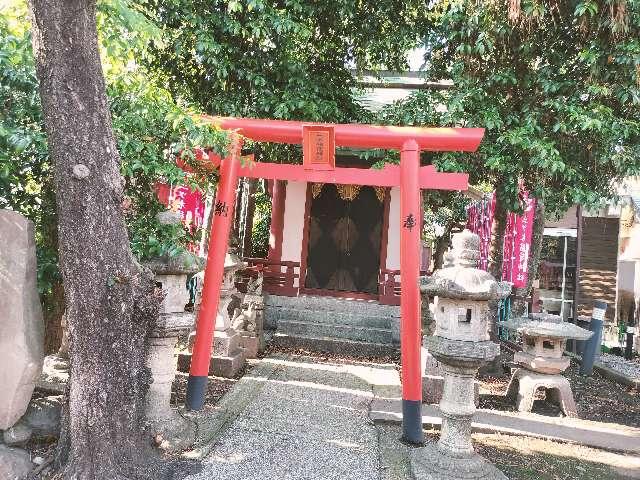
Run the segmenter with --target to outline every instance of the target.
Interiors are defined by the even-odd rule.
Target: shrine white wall
[[[307,182],[298,182],[288,181],[286,188],[286,192],[284,212],[282,249],[282,260],[300,262],[305,218],[304,220],[307,186]]]
[[[392,270],[400,270],[400,192],[399,187],[393,187],[390,191],[389,222],[386,268]]]

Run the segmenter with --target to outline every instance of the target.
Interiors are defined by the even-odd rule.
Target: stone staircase
[[[271,341],[278,346],[357,356],[395,355],[398,351],[400,310],[397,306],[382,305],[373,301],[302,295],[298,297],[291,297],[268,295],[265,299],[265,327],[275,331]]]

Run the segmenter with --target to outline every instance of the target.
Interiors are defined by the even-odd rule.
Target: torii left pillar
[[[192,356],[186,396],[186,407],[190,410],[201,410],[204,404],[210,364],[215,323],[224,272],[224,262],[227,251],[229,236],[234,217],[234,206],[240,167],[240,156],[241,140],[235,136],[230,156],[222,160],[220,168],[220,175],[219,184],[214,205],[214,218],[212,223],[207,261],[205,272],[202,296],[202,302],[196,324],[196,334]]]
[[[417,445],[423,443],[422,418],[421,339],[421,301],[418,284],[420,271],[419,254],[422,214],[419,178],[420,168],[420,150],[416,140],[406,140],[403,145],[400,155],[400,169],[401,223],[399,227],[401,232],[400,255],[401,279],[401,339],[403,440]]]

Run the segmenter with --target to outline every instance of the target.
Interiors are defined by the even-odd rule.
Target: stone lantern
[[[447,264],[431,276],[421,278],[421,292],[430,297],[435,297],[435,315],[436,328],[433,336],[425,337],[424,344],[440,365],[444,374],[444,385],[440,407],[443,417],[440,439],[437,444],[431,444],[413,451],[411,460],[415,478],[419,480],[455,479],[506,479],[503,474],[474,451],[471,441],[471,421],[475,411],[474,394],[474,377],[479,367],[499,355],[499,346],[489,340],[489,302],[504,298],[510,293],[511,285],[506,282],[498,282],[488,273],[477,268],[480,252],[480,240],[478,236],[466,230],[453,237],[453,248],[447,259]]]
[[[547,314],[534,314],[522,318],[517,318],[511,321],[500,323],[506,328],[522,335],[523,350],[515,354],[513,360],[521,367],[514,372],[507,391],[507,396],[517,399],[517,406],[519,411],[531,411],[536,391],[540,388],[545,388],[549,395],[550,399],[558,403],[564,414],[571,417],[577,416],[575,403],[569,382],[562,374],[570,364],[569,358],[562,356],[568,339],[585,340],[590,338],[593,333],[570,323],[564,322],[560,316]]]
[[[195,319],[194,313],[185,311],[185,306],[188,302],[189,296],[186,286],[187,276],[202,269],[202,261],[190,254],[186,253],[174,257],[153,259],[145,264],[154,273],[157,286],[162,289],[164,297],[160,307],[160,314],[156,325],[150,336],[149,347],[146,362],[152,376],[152,382],[146,396],[146,415],[151,424],[155,439],[160,447],[168,451],[176,451],[186,448],[195,441],[195,425],[183,417],[171,407],[171,392],[176,373],[175,347],[179,337],[191,329]]]
[[[214,335],[210,365],[210,374],[221,377],[230,378],[235,376],[245,365],[246,357],[245,351],[241,346],[241,335],[233,326],[229,311],[229,306],[233,299],[238,293],[235,284],[237,272],[247,266],[230,248],[225,257],[223,277],[218,307],[215,322]],[[196,288],[195,310],[196,318],[199,313],[202,297],[202,290],[204,283],[204,272],[200,272]],[[191,351],[196,333],[192,331],[189,341],[189,347]]]

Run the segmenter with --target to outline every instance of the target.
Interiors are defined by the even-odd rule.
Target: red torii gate
[[[421,206],[420,189],[464,190],[468,189],[468,175],[463,173],[438,173],[432,165],[420,167],[420,151],[475,151],[483,138],[484,128],[427,128],[345,124],[318,124],[307,122],[215,117],[202,117],[221,128],[236,132],[229,157],[221,160],[210,157],[214,163],[220,163],[220,178],[215,203],[214,216],[206,266],[201,306],[196,325],[196,332],[187,391],[186,406],[192,410],[199,410],[203,407],[210,362],[215,321],[224,269],[224,262],[233,215],[235,196],[239,177],[391,187],[399,185],[401,201],[401,234],[400,257],[401,285],[401,345],[403,412],[403,438],[410,443],[423,443],[421,410],[422,394],[421,369],[421,303],[418,283]],[[266,163],[240,164],[241,139],[239,135],[257,141],[297,144],[303,144],[305,151],[305,165],[289,165]],[[335,168],[332,162],[335,146],[363,148],[400,149],[400,165],[388,165],[381,169]],[[309,142],[313,143],[313,154],[320,163],[308,159]],[[314,144],[309,132],[318,134],[319,144]]]

